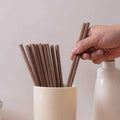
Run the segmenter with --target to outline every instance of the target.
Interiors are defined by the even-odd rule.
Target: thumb
[[[77,42],[72,51],[73,54],[80,54],[87,50],[88,49],[92,47],[96,47],[96,46],[98,43],[98,41],[95,36],[91,36],[89,37],[88,37],[82,40]]]

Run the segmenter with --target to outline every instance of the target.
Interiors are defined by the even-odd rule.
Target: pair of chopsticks
[[[73,83],[76,72],[80,58],[80,55],[75,55],[74,60],[73,60],[71,68],[69,74],[67,83],[67,87],[71,87]],[[86,38],[88,34],[88,31],[90,23],[83,23],[82,29],[80,34],[79,41]]]
[[[34,83],[34,85],[38,86],[49,87],[63,87],[63,81],[62,72],[60,56],[59,46],[58,45],[54,46],[54,45],[49,46],[49,44],[34,44],[26,45],[24,50],[22,43],[19,47],[23,56],[23,57],[28,69]]]

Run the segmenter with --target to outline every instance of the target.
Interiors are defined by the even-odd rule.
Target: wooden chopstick
[[[35,61],[38,74],[39,78],[39,79],[41,86],[44,86],[45,87],[44,77],[42,73],[42,66],[40,64],[38,53],[36,45],[32,44],[31,46],[33,54]]]
[[[44,44],[43,47],[44,54],[46,65],[46,67],[48,75],[49,82],[50,86],[48,87],[53,87],[51,74],[50,71],[50,67],[48,59],[47,48],[47,44]]]
[[[69,74],[67,82],[67,86],[69,87],[70,86],[71,78],[71,77],[73,73],[73,71],[75,64],[77,56],[74,56],[74,60],[73,60],[71,68]],[[86,24],[87,23],[83,23],[81,32],[79,38],[79,40],[81,40],[83,35]]]
[[[42,61],[39,49],[39,45],[37,43],[35,46],[36,48],[36,52],[38,57],[38,61],[39,65],[42,78],[42,82],[43,81],[45,87],[47,87],[47,85],[44,72],[43,68]]]
[[[51,56],[49,45],[47,43],[46,48],[47,48],[48,60],[50,68],[50,71],[52,84],[53,87],[56,87],[56,82],[54,69]]]
[[[23,46],[21,43],[19,46],[20,49],[25,62],[30,74],[33,81],[34,85],[38,86],[39,84],[37,80],[36,80],[31,67],[28,59]]]
[[[61,65],[60,54],[59,47],[60,46],[56,45],[54,50],[54,46],[49,47],[49,44],[43,44],[45,45],[39,44],[30,44],[25,46],[26,52],[25,51],[23,45],[19,45],[21,51],[27,66],[33,81],[36,86],[53,87],[63,87],[63,81]],[[27,55],[26,53],[27,51]]]
[[[56,45],[55,47],[56,57],[58,69],[59,80],[60,82],[60,87],[63,87],[63,79],[62,72],[61,63],[60,56],[59,45]]]
[[[76,60],[74,67],[73,72],[71,77],[70,86],[72,86],[76,72],[80,58],[80,55],[77,55]],[[83,35],[81,40],[85,38],[86,38],[87,32],[88,32],[89,24],[90,23],[86,23],[86,24]]]
[[[25,46],[27,52],[30,63],[32,70],[34,74],[35,78],[37,82],[37,85],[40,86],[41,86],[39,79],[39,78],[36,66],[33,54],[31,47],[28,45]]]
[[[67,84],[68,87],[71,87],[73,83],[76,72],[78,65],[80,57],[80,55],[79,55],[75,56],[75,57],[73,61],[72,65],[68,79]],[[84,23],[82,27],[81,33],[79,39],[80,40],[81,40],[87,37],[87,34],[90,23]]]
[[[55,53],[54,46],[52,44],[50,47],[52,59],[54,69],[56,82],[56,86],[59,87],[60,87],[59,78],[60,80],[57,67]]]
[[[47,72],[47,68],[45,58],[43,49],[43,45],[42,44],[38,44],[39,48],[40,55],[41,59],[42,67],[43,67],[43,71],[45,79],[46,85],[48,88],[50,86],[48,73]]]

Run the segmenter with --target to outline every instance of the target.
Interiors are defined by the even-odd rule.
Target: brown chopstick
[[[19,47],[21,51],[23,57],[27,67],[32,78],[34,85],[38,86],[39,84],[37,80],[36,80],[31,67],[28,59],[23,46],[24,45],[20,44]]]
[[[60,87],[63,87],[63,79],[62,72],[61,63],[60,56],[59,45],[56,45],[55,47],[56,57],[58,68],[58,72],[60,84]]]
[[[44,54],[46,65],[47,72],[50,86],[48,87],[53,87],[52,79],[50,71],[50,67],[48,59],[47,48],[47,44],[44,44],[43,47]]]
[[[67,86],[69,87],[69,85],[70,87],[71,77],[73,73],[73,71],[75,64],[77,56],[74,56],[74,60],[73,60],[71,68],[69,74],[67,82]],[[79,40],[81,40],[85,29],[86,23],[83,23],[81,32],[79,38]]]
[[[35,62],[32,50],[30,46],[28,45],[25,46],[27,52],[30,63],[30,64],[32,68],[32,70],[34,74],[35,78],[37,81],[37,85],[41,86],[39,85],[42,85],[40,83],[38,74]]]
[[[73,61],[72,65],[68,79],[67,84],[68,87],[71,87],[73,83],[75,75],[78,65],[80,57],[80,55],[79,55],[75,56],[75,57]],[[80,40],[81,40],[87,37],[87,34],[90,23],[84,23],[82,27],[81,33],[79,39]]]
[[[36,52],[38,57],[38,61],[39,65],[42,78],[42,80],[44,84],[45,87],[47,87],[47,85],[44,72],[42,62],[42,60],[39,49],[39,45],[37,44],[35,45],[36,49]]]
[[[78,65],[80,57],[80,55],[77,55],[76,60],[74,67],[73,72],[71,77],[70,86],[72,86],[76,72]],[[86,23],[86,24],[83,35],[81,40],[87,37],[88,27],[89,29],[89,23]]]
[[[48,73],[47,72],[47,68],[45,58],[43,49],[43,45],[42,44],[38,44],[39,48],[40,55],[41,59],[42,67],[43,67],[43,71],[45,79],[46,85],[48,88],[50,86]]]
[[[52,59],[54,69],[56,82],[56,86],[59,87],[60,87],[59,78],[60,80],[58,73],[58,71],[56,61],[55,53],[54,46],[52,44],[50,47]]]
[[[33,54],[35,61],[38,74],[39,78],[39,79],[41,86],[46,86],[44,81],[44,77],[42,73],[42,65],[41,67],[38,54],[37,47],[37,46],[33,44],[31,46]]]
[[[53,87],[56,87],[56,82],[54,69],[52,61],[50,49],[48,44],[47,43],[46,48],[47,48],[48,60],[50,68],[50,71],[52,84]]]

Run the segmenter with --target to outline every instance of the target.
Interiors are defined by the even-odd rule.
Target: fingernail
[[[73,53],[78,51],[78,48],[74,48],[72,51]]]

